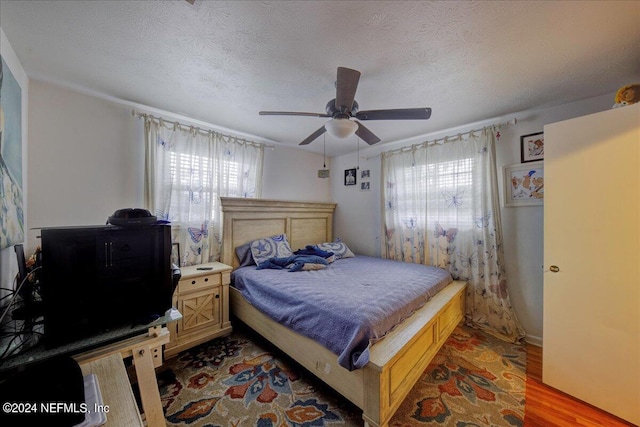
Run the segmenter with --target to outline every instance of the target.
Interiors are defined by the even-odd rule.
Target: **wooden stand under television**
[[[171,340],[165,347],[165,357],[171,357],[182,351],[212,339],[230,334],[232,329],[229,317],[229,288],[231,267],[219,262],[198,265],[181,267],[181,278],[173,296],[173,304],[183,316],[181,320],[168,325],[171,333]]]
[[[150,427],[166,427],[166,423],[155,373],[155,369],[163,364],[162,346],[167,344],[169,340],[169,332],[166,327],[156,326],[149,328],[147,333],[124,340],[93,350],[73,356],[81,368],[83,375],[96,374],[104,404],[108,406],[107,420],[105,426]],[[132,356],[137,380],[139,393],[145,420],[141,418],[135,398],[123,360]]]

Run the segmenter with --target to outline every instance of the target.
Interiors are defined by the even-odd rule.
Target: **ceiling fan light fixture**
[[[348,137],[352,135],[357,131],[358,127],[357,123],[348,119],[340,118],[336,118],[329,121],[324,125],[326,129],[329,134],[337,138],[343,139]]]

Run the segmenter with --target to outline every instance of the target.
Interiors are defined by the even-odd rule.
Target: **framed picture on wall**
[[[542,131],[537,133],[521,136],[521,161],[522,163],[538,161],[543,160],[544,156],[544,135]]]
[[[345,186],[356,185],[356,178],[357,172],[356,168],[351,168],[353,169],[349,169],[345,170],[344,184]]]
[[[5,58],[0,55],[0,98],[2,102],[0,109],[1,118],[0,123],[0,190],[2,196],[0,206],[1,213],[0,218],[0,250],[24,242],[24,215],[23,176],[24,172],[22,166],[23,139],[22,128],[24,119],[22,115],[22,98],[23,94],[22,87],[5,61]]]
[[[174,264],[179,267],[181,266],[181,260],[180,247],[179,243],[175,242],[177,243],[172,243],[171,252],[170,259],[171,257],[171,263]]]
[[[503,175],[504,179],[504,206],[509,207],[543,205],[544,197],[544,175],[543,162],[538,162],[505,166]]]

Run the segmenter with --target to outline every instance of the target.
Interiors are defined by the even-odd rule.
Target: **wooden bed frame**
[[[247,302],[237,290],[230,288],[230,310],[232,314],[279,348],[362,410],[365,426],[386,427],[389,421],[431,360],[462,319],[464,311],[465,282],[455,281],[437,294],[426,304],[385,337],[370,348],[370,361],[363,369],[349,371],[338,364],[336,355],[318,343],[291,330],[267,317]],[[227,198],[221,198],[223,214],[223,248],[222,261],[235,269],[239,265],[234,248],[256,239],[285,233],[293,250],[307,245],[333,241],[332,230],[332,221],[336,203],[297,202],[257,199]]]

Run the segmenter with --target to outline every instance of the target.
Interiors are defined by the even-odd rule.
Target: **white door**
[[[544,223],[544,298],[543,381],[547,384],[635,424],[640,424],[640,104],[611,110],[545,126],[544,174],[545,178]]]

